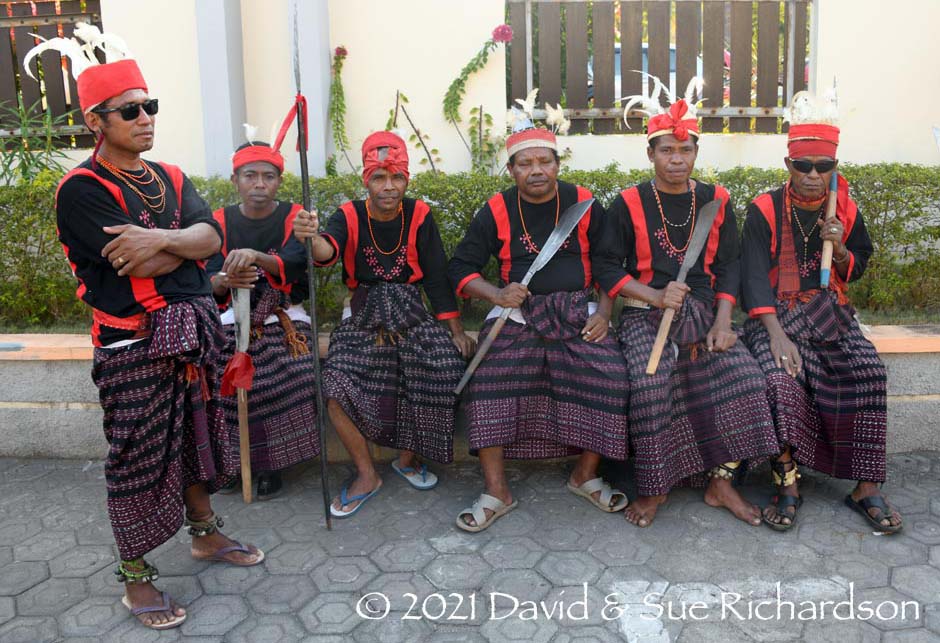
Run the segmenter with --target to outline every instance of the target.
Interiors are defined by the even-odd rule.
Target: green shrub
[[[882,311],[920,311],[922,317],[940,314],[940,168],[900,164],[882,164],[842,167],[876,247],[865,276],[850,287],[853,300],[859,308]],[[82,322],[88,318],[87,311],[74,298],[75,285],[55,235],[54,190],[57,177],[45,172],[32,183],[0,188],[0,256],[4,276],[0,283],[0,325],[45,327],[55,323]],[[448,253],[453,250],[474,214],[492,194],[512,184],[507,175],[421,173],[413,176],[407,193],[432,205]],[[702,180],[721,183],[730,191],[741,220],[747,204],[760,193],[782,184],[787,175],[784,169],[737,168],[720,172],[707,171],[697,174]],[[562,171],[562,178],[590,189],[606,206],[623,188],[650,178],[649,170],[622,171],[612,165],[598,171]],[[311,200],[324,222],[343,201],[366,195],[358,175],[341,175],[311,179]],[[347,291],[340,279],[339,266],[317,271],[318,309],[322,322],[336,322]],[[214,209],[236,201],[236,193],[227,178],[193,178],[194,185]],[[300,202],[302,188],[297,176],[285,175],[281,198]],[[492,262],[485,272],[488,277],[495,276]]]

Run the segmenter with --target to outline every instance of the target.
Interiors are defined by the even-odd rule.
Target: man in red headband
[[[837,169],[838,128],[831,123],[832,113],[804,92],[794,96],[788,136],[788,155],[784,160],[791,176],[785,185],[761,195],[750,204],[744,224],[742,302],[751,319],[746,323],[744,339],[766,374],[769,396],[782,452],[772,466],[777,492],[763,513],[766,524],[779,532],[793,528],[802,499],[799,493],[797,463],[838,478],[859,481],[844,503],[861,514],[878,531],[893,533],[901,530],[901,518],[877,488],[886,476],[886,371],[874,347],[863,335],[847,296],[847,284],[861,277],[873,250],[862,216],[849,194],[847,181],[838,175],[835,217],[827,218],[826,209],[832,175]],[[821,289],[820,260],[824,241],[833,243],[831,278],[827,289]]]
[[[211,258],[207,266],[215,297],[223,311],[222,320],[227,340],[218,360],[223,371],[236,352],[235,313],[229,306],[231,288],[251,289],[251,338],[247,352],[255,369],[250,392],[248,421],[252,473],[257,472],[257,499],[263,500],[273,498],[282,491],[281,470],[317,455],[320,449],[316,427],[316,405],[311,393],[315,386],[313,356],[306,344],[311,341],[310,320],[301,304],[307,297],[306,250],[292,235],[294,219],[303,206],[277,200],[285,161],[279,151],[264,143],[252,142],[241,146],[234,155],[232,181],[241,198],[241,203],[216,210],[213,216],[222,228],[224,239],[221,251]],[[239,444],[238,407],[235,397],[223,387],[223,408],[231,442]],[[233,480],[229,489],[236,489],[239,481]]]
[[[215,363],[222,336],[210,284],[201,262],[220,249],[221,232],[209,208],[177,166],[141,160],[140,154],[152,148],[157,107],[134,60],[127,60],[88,68],[78,76],[79,97],[88,127],[99,137],[94,156],[66,175],[58,187],[56,203],[59,237],[79,284],[77,296],[93,308],[92,338],[95,346],[93,378],[100,391],[108,450],[105,465],[108,512],[121,560],[116,574],[125,587],[123,602],[144,625],[157,629],[176,627],[186,619],[186,612],[153,585],[159,573],[143,556],[175,535],[184,521],[190,528],[192,557],[246,566],[259,564],[265,556],[258,548],[242,546],[221,534],[222,521],[213,513],[209,494],[227,483],[238,470],[238,460],[223,425]]]
[[[727,508],[738,518],[752,525],[760,525],[760,509],[744,500],[732,483],[743,469],[742,461],[774,453],[776,444],[762,373],[754,358],[737,342],[731,319],[740,277],[739,252],[734,210],[727,190],[691,178],[698,150],[698,127],[694,109],[682,98],[663,113],[653,113],[648,122],[648,158],[653,163],[654,179],[622,191],[610,205],[608,238],[612,245],[597,279],[605,294],[601,310],[610,311],[610,299],[625,298],[617,335],[628,365],[631,390],[629,413],[630,436],[639,495],[625,511],[626,520],[640,527],[648,527],[672,488],[683,480],[707,487],[703,498],[710,506]],[[706,244],[683,284],[675,281],[686,252],[702,206],[717,198],[722,205],[711,227]],[[663,314],[666,308],[677,311],[656,373],[648,376],[645,371]]]
[[[495,305],[480,333],[486,335],[504,308],[514,310],[467,386],[470,449],[478,453],[484,477],[484,491],[471,506],[458,514],[455,524],[464,531],[480,532],[517,505],[505,475],[504,458],[535,459],[580,455],[567,480],[567,488],[605,513],[620,511],[627,505],[627,495],[611,486],[597,474],[601,456],[620,461],[627,459],[626,410],[628,392],[625,366],[613,338],[608,336],[608,322],[594,313],[593,292],[598,253],[604,226],[604,210],[596,201],[558,251],[525,288],[520,283],[567,207],[593,197],[587,189],[558,180],[559,164],[555,134],[521,119],[524,128],[507,138],[508,169],[515,186],[495,195],[477,212],[449,264],[449,274],[459,296],[480,298]],[[499,285],[493,285],[481,275],[492,256],[498,260]]]
[[[357,469],[357,478],[343,488],[330,507],[333,517],[346,518],[357,512],[383,485],[372,460],[367,441],[402,451],[391,468],[419,491],[435,487],[438,478],[416,456],[444,463],[451,462],[456,400],[453,391],[475,346],[462,328],[456,302],[446,276],[446,258],[438,229],[427,203],[404,197],[409,178],[407,144],[390,131],[370,135],[362,145],[363,181],[369,197],[344,203],[330,218],[323,233],[319,233],[317,213],[299,213],[294,225],[295,234],[302,239],[313,237],[316,265],[329,266],[342,259],[344,280],[352,295],[349,313],[331,335],[330,347],[323,369],[323,385],[329,416]],[[434,317],[424,307],[419,283],[430,303]],[[437,321],[447,322],[449,335]]]

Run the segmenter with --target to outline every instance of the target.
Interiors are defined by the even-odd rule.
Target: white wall
[[[442,162],[439,169],[457,171],[469,168],[470,157],[454,129],[442,116],[442,100],[450,83],[490,36],[493,29],[504,22],[504,0],[400,0],[393,2],[370,0],[329,0],[331,46],[344,45],[349,52],[342,73],[347,109],[347,131],[352,149],[349,156],[359,165],[361,143],[371,131],[384,129],[390,109],[394,108],[396,90],[401,90],[410,100],[406,108],[418,128],[429,134],[429,147],[439,149]],[[500,45],[491,55],[485,69],[471,77],[463,104],[465,121],[470,108],[482,103],[493,116],[498,127],[505,123],[505,49]],[[409,151],[412,171],[418,171],[423,153],[411,147]],[[410,134],[411,130],[402,115],[398,125]],[[344,161],[339,167],[348,169]]]

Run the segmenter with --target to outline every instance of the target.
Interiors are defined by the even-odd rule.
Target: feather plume
[[[84,48],[90,56],[94,56],[94,49],[100,48],[105,54],[108,61],[119,60],[130,56],[130,52],[124,40],[115,34],[101,32],[96,26],[82,22],[77,23],[73,32],[75,36],[85,42]]]
[[[689,106],[690,110],[693,110],[696,104],[702,100],[704,81],[703,77],[695,76],[690,79],[685,91],[684,98]]]
[[[115,34],[102,33],[96,26],[82,22],[77,22],[73,32],[76,37],[72,38],[66,38],[56,37],[48,40],[36,34],[30,34],[43,41],[32,49],[25,55],[23,64],[28,75],[35,79],[30,67],[31,60],[38,55],[46,51],[56,51],[70,59],[72,75],[75,79],[83,72],[90,67],[98,65],[99,61],[95,55],[95,49],[101,49],[109,61],[119,60],[132,56],[124,40]]]
[[[549,103],[545,103],[545,109],[547,113],[546,124],[552,127],[555,133],[563,135],[567,134],[570,127],[570,120],[565,117],[563,109],[559,103],[553,108]]]
[[[515,102],[519,104],[522,110],[529,119],[531,119],[535,108],[535,102],[539,89],[535,88],[530,91],[524,100],[520,99],[515,99]]]
[[[533,128],[534,124],[529,113],[525,113],[521,110],[515,107],[511,107],[507,116],[507,120],[511,133]]]
[[[243,127],[245,132],[245,137],[247,142],[250,143],[256,140],[257,127],[252,125],[248,123],[243,123]]]
[[[98,60],[90,61],[81,46],[76,40],[58,37],[47,40],[37,36],[44,41],[29,50],[24,58],[23,65],[28,75],[33,79],[38,80],[31,70],[30,63],[33,58],[46,51],[56,51],[70,59],[73,77],[76,77],[91,66],[98,64]]]
[[[802,91],[793,95],[790,105],[784,111],[784,120],[793,125],[808,123],[821,123],[836,124],[838,117],[838,100],[834,87],[825,92],[822,97],[816,97],[808,91]]]

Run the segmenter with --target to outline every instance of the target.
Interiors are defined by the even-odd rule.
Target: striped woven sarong
[[[758,360],[767,377],[769,398],[781,447],[789,444],[798,463],[837,478],[881,482],[886,478],[886,371],[873,345],[863,335],[851,306],[838,304],[835,293],[828,291],[816,295],[808,301],[777,302],[777,315],[782,328],[797,347],[803,362],[803,369],[795,379],[776,366],[771,352],[769,335],[759,319],[749,320],[744,327],[746,344]]]
[[[128,560],[140,557],[171,538],[181,527],[184,513],[183,490],[202,481],[212,493],[236,476],[239,464],[224,427],[218,394],[216,358],[222,338],[216,307],[210,298],[200,298],[170,305],[152,313],[152,335],[147,339],[122,348],[95,348],[92,378],[98,387],[104,415],[104,430],[109,446],[105,467],[108,512],[121,559]]]
[[[521,308],[526,324],[508,321],[474,374],[468,388],[469,443],[472,450],[502,445],[505,458],[529,459],[561,457],[590,451],[618,461],[627,458],[627,406],[629,390],[624,361],[612,336],[597,344],[582,339],[581,331],[587,321],[589,290],[531,296]],[[492,326],[492,320],[481,331],[481,342]]]
[[[465,367],[465,362],[447,332],[425,309],[418,287],[412,284],[382,282],[372,285],[360,285],[355,291],[351,305],[352,314],[333,331],[323,373],[324,397],[336,400],[366,438],[382,446],[413,451],[436,462],[449,463],[453,458],[453,436],[456,407],[454,391]]]
[[[624,306],[618,336],[628,366],[631,385],[630,424],[630,443],[634,455],[638,492],[645,496],[667,494],[681,479],[696,477],[693,483],[702,483],[700,474],[719,464],[741,460],[753,460],[776,453],[778,448],[766,397],[764,377],[756,361],[739,341],[729,351],[710,353],[704,347],[705,337],[713,322],[713,311],[706,304],[688,296],[672,325],[670,336],[656,373],[648,376],[645,371],[662,315],[662,310],[648,310]]]
[[[316,422],[315,384],[313,354],[310,350],[310,325],[301,321],[291,321],[282,308],[290,305],[282,293],[262,283],[251,294],[252,303],[251,335],[248,349],[255,371],[251,389],[248,393],[248,414],[251,465],[253,472],[277,471],[317,456],[320,448]],[[239,434],[237,396],[222,397],[226,425],[232,445],[239,445]],[[222,371],[234,354],[236,341],[234,325],[225,325],[226,341],[219,360]],[[279,323],[264,324],[270,315],[279,316]]]

